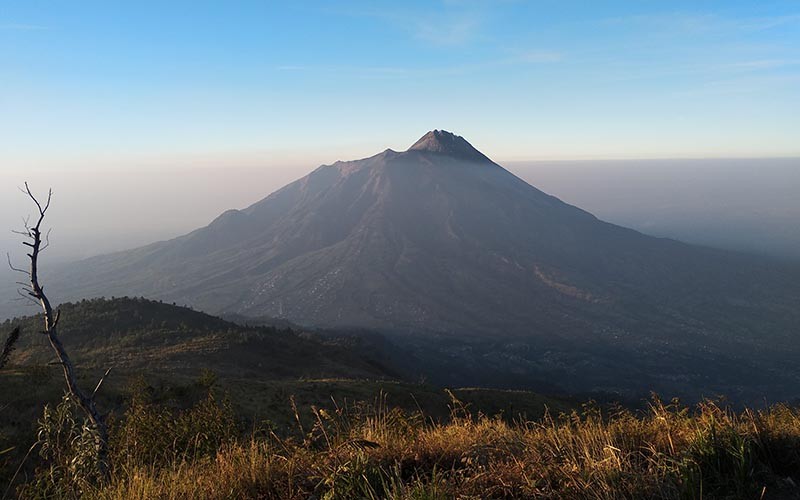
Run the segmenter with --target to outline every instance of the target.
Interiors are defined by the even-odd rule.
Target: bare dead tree
[[[19,295],[34,302],[41,307],[44,317],[44,329],[41,333],[45,334],[57,358],[56,364],[61,365],[68,392],[85,414],[96,431],[96,448],[102,475],[106,476],[108,472],[108,431],[105,417],[98,411],[95,398],[111,368],[106,371],[91,394],[84,392],[78,385],[75,368],[58,335],[58,325],[60,318],[60,310],[54,310],[39,280],[39,256],[49,245],[49,231],[44,237],[41,228],[52,199],[52,190],[48,190],[47,201],[43,204],[33,195],[26,181],[23,192],[35,203],[38,213],[35,224],[30,223],[30,218],[23,221],[25,231],[13,231],[25,237],[23,244],[31,249],[27,255],[31,264],[28,269],[20,269],[13,266],[8,255],[9,266],[12,270],[27,275],[27,281],[17,283],[22,287],[18,291]]]

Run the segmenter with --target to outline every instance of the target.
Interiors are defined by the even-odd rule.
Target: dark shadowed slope
[[[458,135],[433,130],[404,152],[386,151],[369,158],[324,166],[246,209],[226,212],[206,227],[182,237],[131,251],[86,260],[53,277],[52,289],[64,298],[101,295],[140,295],[188,304],[211,312],[282,317],[304,325],[369,328],[398,333],[420,333],[471,338],[470,342],[499,342],[465,354],[461,346],[446,352],[464,367],[470,359],[478,370],[504,372],[503,384],[557,372],[581,389],[589,379],[593,389],[619,390],[620,386],[687,385],[703,380],[708,391],[717,387],[706,370],[713,363],[739,366],[746,357],[756,372],[780,371],[768,376],[790,388],[796,379],[787,353],[798,353],[800,274],[797,269],[746,256],[650,237],[606,222],[540,191],[498,166]],[[508,348],[508,339],[526,344],[526,349]]]

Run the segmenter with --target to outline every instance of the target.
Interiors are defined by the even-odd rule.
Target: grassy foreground
[[[800,410],[780,405],[762,411],[733,413],[710,401],[691,409],[654,400],[646,411],[636,415],[626,410],[605,413],[592,409],[531,421],[512,422],[472,413],[454,397],[451,418],[442,423],[388,406],[383,399],[374,404],[313,410],[312,425],[304,424],[299,415],[294,436],[279,436],[268,427],[251,429],[246,438],[237,433],[229,405],[210,397],[193,408],[176,414],[136,398],[123,418],[116,422],[112,442],[114,464],[111,480],[98,484],[73,473],[76,449],[61,470],[57,458],[50,457],[51,467],[23,495],[83,496],[103,499],[204,498],[330,499],[569,498],[797,498],[800,493]]]

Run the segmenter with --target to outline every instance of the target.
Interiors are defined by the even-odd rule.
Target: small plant
[[[147,385],[135,384],[128,409],[112,427],[111,438],[112,457],[121,464],[150,464],[165,465],[183,461],[192,461],[202,457],[213,456],[224,444],[233,442],[240,433],[229,401],[225,398],[220,400],[211,392],[202,400],[190,408],[184,410],[172,408],[152,401],[151,394]]]
[[[200,373],[196,381],[197,385],[202,388],[206,390],[210,390],[216,384],[217,380],[217,376],[215,372],[207,368],[203,368]]]
[[[25,498],[77,498],[101,482],[103,467],[99,465],[100,458],[97,452],[97,443],[100,437],[96,429],[84,418],[78,416],[79,410],[71,395],[65,394],[58,406],[45,405],[41,419],[38,422],[37,441],[35,447],[38,447],[42,465],[37,469],[34,482],[25,486],[21,496]]]
[[[743,428],[739,423],[736,415],[728,414],[713,404],[705,403],[702,411],[695,421],[696,429],[686,452],[687,465],[686,470],[688,484],[700,482],[704,492],[726,496],[744,498],[757,496],[760,490],[754,476],[757,474],[756,443],[750,429]]]

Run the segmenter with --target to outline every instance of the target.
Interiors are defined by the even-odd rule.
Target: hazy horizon
[[[800,260],[800,200],[794,194],[800,191],[800,158],[756,159],[656,159],[572,161],[497,161],[503,166],[537,188],[588,211],[602,219],[656,236],[669,237],[697,244]],[[0,236],[0,250],[21,257],[24,250],[11,230],[19,228],[23,216],[31,212],[28,201],[17,188],[27,181],[41,195],[52,185],[55,194],[51,219],[53,244],[47,258],[56,263],[127,249],[179,236],[206,225],[227,209],[242,209],[312,171],[317,165],[294,165],[281,167],[273,164],[260,167],[178,167],[163,171],[153,169],[112,171],[84,170],[85,176],[67,172],[30,172],[25,176],[1,172],[3,191],[0,201],[0,221],[6,229]]]

